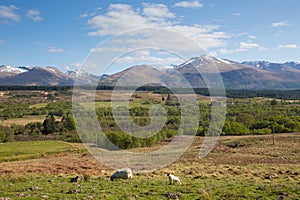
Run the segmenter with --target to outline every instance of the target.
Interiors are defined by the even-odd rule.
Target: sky
[[[183,52],[190,51],[194,46],[189,44],[195,42],[202,48],[204,53],[209,55],[236,61],[246,61],[263,60],[273,62],[300,61],[299,49],[300,45],[300,14],[299,10],[300,0],[215,0],[159,1],[155,0],[149,1],[127,0],[111,1],[89,0],[62,0],[58,1],[48,0],[0,0],[0,64],[16,66],[53,66],[63,71],[73,70],[83,65],[93,53],[114,59],[107,54],[120,56],[112,62],[118,63],[108,71],[112,73],[119,70],[123,66],[127,66],[137,63],[168,65],[173,64],[179,64],[187,57],[177,55],[194,55]],[[144,28],[144,31],[131,31]],[[99,59],[97,65],[101,65],[101,59]],[[190,42],[183,39],[189,38]],[[172,36],[175,31],[177,35]]]

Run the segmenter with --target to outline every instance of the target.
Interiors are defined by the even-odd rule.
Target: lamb
[[[178,177],[173,175],[174,174],[168,173],[167,175],[169,178],[169,184],[173,184],[175,182],[179,183],[181,185],[182,184],[179,178]]]
[[[132,172],[133,171],[129,168],[123,168],[125,169],[121,169],[116,171],[111,175],[110,180],[112,181],[117,178],[124,179],[131,179],[133,175]]]

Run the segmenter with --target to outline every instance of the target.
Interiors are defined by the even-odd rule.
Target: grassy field
[[[1,144],[0,149],[0,183],[0,198],[15,199],[300,199],[300,133],[294,134],[277,134],[274,146],[271,136],[261,136],[221,137],[219,142],[208,156],[202,159],[197,158],[203,139],[198,136],[188,151],[178,160],[170,166],[151,173],[134,173],[133,180],[118,180],[111,182],[109,177],[113,170],[101,164],[83,148],[82,144],[72,144],[54,141],[23,143],[13,143]],[[167,172],[171,172],[180,177],[183,185],[168,185]],[[13,162],[5,162],[3,158],[13,156],[21,152],[26,156],[18,158]],[[77,183],[70,183],[71,178],[77,175],[83,178]],[[30,158],[33,152],[38,152],[34,160]],[[143,151],[146,149],[134,149],[134,151]]]
[[[21,118],[16,118],[4,120],[2,120],[0,124],[4,126],[9,126],[13,124],[20,125],[25,125],[29,123],[36,122],[44,123],[42,122],[46,119],[46,115],[28,115]],[[55,116],[56,121],[61,121],[62,117],[59,117]]]
[[[1,125],[6,126],[10,126],[12,124],[21,125],[25,125],[32,122],[41,122],[41,123],[45,120],[46,116],[47,115],[27,115],[29,116],[25,116],[21,118],[16,118],[4,120],[1,123]]]
[[[80,144],[76,144],[59,141],[54,141],[50,140],[48,141],[37,141],[23,142],[19,142],[1,143],[0,148],[0,162],[11,161],[24,160],[36,158],[53,154],[56,154],[64,152],[69,152],[80,151],[84,150],[83,146]]]

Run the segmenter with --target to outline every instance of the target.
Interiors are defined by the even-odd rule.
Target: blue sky
[[[0,64],[4,64],[16,66],[24,65],[35,66],[54,66],[64,71],[77,68],[91,52],[95,51],[97,45],[106,39],[120,32],[138,28],[150,27],[163,28],[176,31],[193,39],[202,46],[207,54],[236,61],[261,60],[276,62],[295,61],[300,62],[299,50],[300,44],[299,34],[300,30],[299,14],[300,0],[261,0],[244,1],[238,0],[160,1],[131,1],[127,0],[117,1],[83,0],[62,0],[58,1],[44,0],[32,0],[28,1],[20,0],[1,0],[0,5]],[[150,63],[173,64],[178,64],[179,60],[173,57],[165,56],[157,60],[158,52],[154,55],[145,49],[138,54],[125,56],[127,66],[135,62],[134,56],[143,56],[144,60]],[[178,48],[183,47],[178,42]],[[120,66],[123,60],[118,60]],[[168,37],[162,39],[169,40]]]

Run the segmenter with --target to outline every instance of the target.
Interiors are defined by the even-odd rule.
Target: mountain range
[[[217,73],[221,74],[226,89],[300,89],[300,63],[293,62],[279,63],[274,63],[263,61],[255,61],[237,62],[226,59],[224,59],[203,55],[202,56],[191,58],[181,64],[168,66],[156,65],[141,65],[133,66],[115,74],[98,76],[80,70],[70,71],[64,73],[53,67],[47,67],[45,68],[36,66],[32,67],[22,66],[16,67],[5,65],[0,66],[0,85],[33,85],[50,86],[57,85],[62,86],[69,85],[73,85],[75,80],[81,84],[98,83],[102,85],[115,85],[121,83],[128,86],[142,83],[148,85],[164,85],[176,87],[183,87],[189,84],[193,87],[206,87],[205,81],[199,71],[212,76]],[[214,70],[217,66],[218,72]]]

